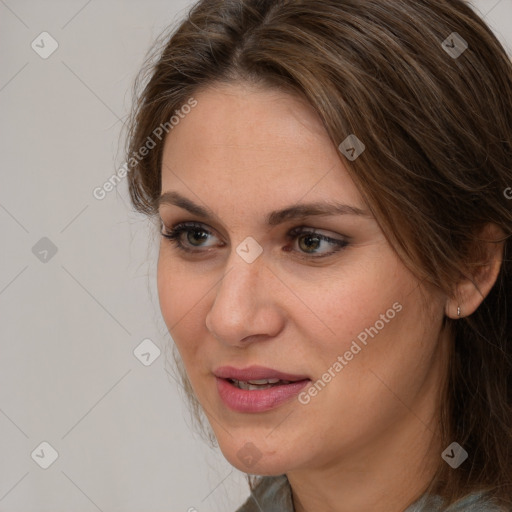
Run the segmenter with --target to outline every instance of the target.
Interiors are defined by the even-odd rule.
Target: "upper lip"
[[[260,366],[252,366],[241,369],[239,369],[229,366],[223,366],[214,370],[213,372],[218,378],[229,379],[240,381],[248,381],[270,379],[278,379],[286,381],[299,381],[309,379],[309,377],[302,375],[295,375],[283,372],[273,369]]]

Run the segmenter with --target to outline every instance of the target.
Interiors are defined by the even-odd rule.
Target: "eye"
[[[311,259],[316,259],[328,256],[340,251],[348,245],[348,241],[344,239],[337,239],[327,236],[309,228],[303,227],[299,227],[291,230],[287,235],[288,238],[297,241],[298,251]]]
[[[188,252],[201,252],[201,249],[198,250],[193,248],[212,247],[218,244],[213,243],[209,245],[205,244],[213,234],[201,224],[197,223],[185,223],[179,224],[169,229],[165,227],[162,222],[161,234],[163,237],[169,240],[180,250]]]
[[[284,252],[296,252],[298,257],[311,260],[322,258],[335,254],[345,248],[350,243],[345,239],[338,239],[330,237],[320,233],[313,229],[304,227],[297,227],[288,232],[286,236],[288,239],[296,242],[298,249],[283,248]],[[180,251],[197,254],[206,252],[215,247],[222,247],[226,244],[222,242],[214,242],[219,239],[208,229],[203,224],[190,222],[191,223],[182,223],[167,229],[162,223],[161,235],[167,239]],[[213,240],[209,244],[206,242]]]

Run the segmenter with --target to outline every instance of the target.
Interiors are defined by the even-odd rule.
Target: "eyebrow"
[[[313,216],[349,215],[353,215],[372,218],[373,216],[367,211],[354,206],[329,201],[295,205],[269,213],[266,218],[267,225],[275,226],[291,220],[295,220]],[[157,201],[157,208],[163,205],[174,205],[202,218],[215,220],[220,223],[220,219],[213,211],[206,207],[198,205],[189,199],[174,191],[169,191],[162,194]]]

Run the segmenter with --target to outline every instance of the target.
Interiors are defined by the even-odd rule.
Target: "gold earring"
[[[461,310],[460,306],[458,306],[457,311],[457,315],[460,319],[461,314]]]

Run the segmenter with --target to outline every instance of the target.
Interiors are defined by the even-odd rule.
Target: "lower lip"
[[[264,412],[275,408],[291,398],[299,394],[302,389],[311,382],[309,379],[304,380],[260,390],[243,390],[238,388],[226,379],[216,377],[217,389],[220,396],[225,405],[236,412],[253,413]]]

